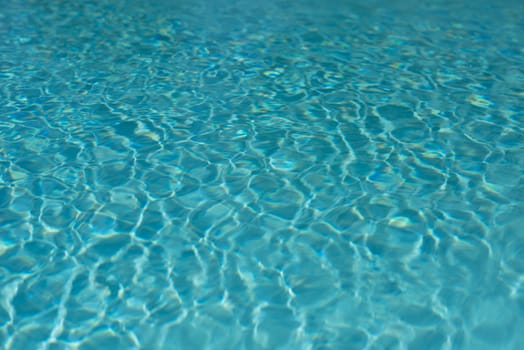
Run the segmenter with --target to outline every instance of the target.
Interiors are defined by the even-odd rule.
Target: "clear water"
[[[233,0],[185,1],[1,1],[0,19],[0,349],[524,349],[524,4],[520,1],[262,1]]]

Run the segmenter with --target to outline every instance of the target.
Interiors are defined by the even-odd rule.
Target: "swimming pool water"
[[[517,1],[299,1],[273,0],[257,3],[245,0],[173,1],[1,1],[0,19],[0,349],[524,349],[524,3]]]

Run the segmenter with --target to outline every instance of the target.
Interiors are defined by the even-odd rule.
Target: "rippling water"
[[[517,1],[300,1],[270,0],[257,4],[246,0],[172,1],[0,1],[0,333],[1,349],[524,349],[524,3]]]

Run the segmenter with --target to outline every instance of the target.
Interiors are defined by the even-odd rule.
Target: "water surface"
[[[176,1],[12,1],[0,1],[0,328],[0,349],[524,349],[524,102],[524,5],[517,1],[270,1],[257,4],[246,0]]]

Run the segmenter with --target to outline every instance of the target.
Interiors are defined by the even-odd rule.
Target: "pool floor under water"
[[[0,1],[0,301],[0,349],[378,349],[524,349],[524,3],[516,1],[326,1],[269,0],[259,5],[246,0],[174,1]]]

